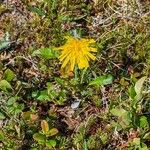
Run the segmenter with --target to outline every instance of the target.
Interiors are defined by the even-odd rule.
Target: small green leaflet
[[[9,90],[13,88],[11,87],[10,83],[5,80],[1,80],[0,83],[0,90],[7,91],[9,88]]]
[[[103,75],[105,76],[100,76],[98,77],[94,80],[89,83],[89,85],[97,86],[101,86],[105,85],[112,84],[113,80],[113,76],[111,75]]]
[[[46,141],[46,147],[50,148],[54,148],[56,145],[57,144],[55,140],[50,140]]]
[[[36,133],[33,135],[33,139],[39,142],[45,142],[46,140],[46,136],[40,133]]]
[[[8,81],[9,82],[13,80],[15,76],[14,72],[9,69],[7,69],[4,73],[4,79]]]

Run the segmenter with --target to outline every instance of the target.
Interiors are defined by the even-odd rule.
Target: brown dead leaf
[[[69,130],[73,130],[79,125],[79,121],[75,119],[70,118],[66,118],[66,119],[61,120],[66,123],[68,127]]]
[[[75,112],[71,107],[65,107],[62,109],[58,109],[57,112],[61,114],[63,116],[67,118],[69,117],[69,118],[73,117],[73,116]]]
[[[42,120],[41,123],[41,127],[44,134],[47,134],[49,131],[49,126],[47,121],[46,120]]]
[[[36,114],[32,114],[30,115],[31,121],[35,121],[38,120],[38,115]]]

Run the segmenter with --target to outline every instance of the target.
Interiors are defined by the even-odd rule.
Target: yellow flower
[[[79,39],[72,37],[69,36],[65,37],[67,39],[67,43],[66,41],[65,45],[58,47],[57,50],[61,50],[61,54],[59,58],[59,59],[62,63],[61,69],[65,71],[63,72],[69,73],[69,72],[74,70],[75,65],[79,65],[78,66],[79,69],[88,68],[89,66],[89,62],[90,60],[94,60],[97,58],[90,52],[97,52],[97,49],[95,48],[89,47],[90,44],[95,43],[95,40],[91,39],[87,39],[83,38]]]

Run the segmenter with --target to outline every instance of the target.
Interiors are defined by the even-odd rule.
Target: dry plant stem
[[[31,56],[30,59],[23,56],[17,56],[15,57],[9,61],[6,65],[7,66],[10,64],[14,63],[16,61],[14,60],[20,58],[25,60],[31,63],[33,68],[36,70],[38,70],[38,68],[34,61],[31,60]]]

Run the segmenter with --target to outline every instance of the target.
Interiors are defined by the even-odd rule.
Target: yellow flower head
[[[79,39],[72,37],[68,36],[64,38],[68,39],[67,40],[67,41],[64,45],[57,48],[59,50],[61,50],[61,54],[59,58],[59,59],[62,63],[61,69],[68,73],[69,72],[74,70],[75,65],[79,65],[78,66],[79,69],[88,68],[89,66],[89,62],[90,60],[94,60],[97,58],[90,52],[97,52],[97,49],[95,48],[89,47],[90,44],[95,43],[95,40],[91,39],[87,39],[83,38]]]

